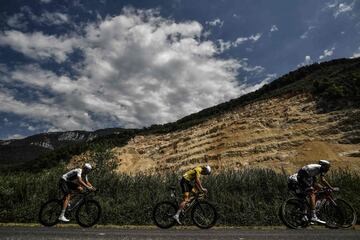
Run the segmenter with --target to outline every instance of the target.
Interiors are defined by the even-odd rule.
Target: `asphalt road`
[[[54,240],[77,239],[87,240],[94,239],[128,239],[126,240],[145,239],[149,240],[158,239],[170,239],[174,240],[181,239],[207,239],[205,240],[218,239],[225,240],[229,239],[248,240],[252,239],[259,240],[272,239],[276,240],[283,239],[307,239],[312,240],[353,239],[360,240],[360,230],[341,230],[319,229],[293,230],[282,229],[266,230],[259,230],[227,229],[213,229],[209,230],[187,229],[172,229],[168,230],[156,229],[128,229],[106,228],[93,228],[89,229],[77,228],[65,228],[25,227],[0,227],[0,240]]]

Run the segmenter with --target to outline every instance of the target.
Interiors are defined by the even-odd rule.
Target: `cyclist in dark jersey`
[[[301,190],[302,191],[310,196],[311,218],[311,222],[317,222],[315,223],[325,224],[325,222],[319,219],[316,214],[315,208],[316,202],[316,198],[315,191],[321,188],[316,182],[316,177],[320,175],[320,182],[324,184],[327,187],[334,189],[330,185],[325,179],[324,176],[328,171],[330,167],[330,162],[326,160],[320,160],[318,164],[310,164],[303,167],[298,171],[297,176],[298,183]]]
[[[65,212],[71,197],[71,193],[74,191],[82,191],[84,187],[90,190],[96,190],[88,180],[87,174],[92,170],[92,166],[88,163],[85,163],[82,168],[77,168],[72,170],[68,172],[62,176],[59,182],[59,186],[64,195],[63,199],[64,203],[63,204],[63,208],[61,214],[58,219],[61,221],[66,222],[70,222],[68,221],[70,220],[65,217]]]

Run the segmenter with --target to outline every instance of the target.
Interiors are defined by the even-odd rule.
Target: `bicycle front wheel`
[[[196,203],[192,209],[191,216],[192,220],[195,224],[197,226],[200,228],[204,229],[208,229],[215,225],[215,224],[217,220],[217,212],[214,206],[208,202],[206,201],[201,201]]]
[[[326,201],[326,202],[320,211],[322,212],[322,216],[324,221],[325,221],[327,226],[330,228],[348,228],[354,225],[355,224],[357,219],[355,211],[352,206],[345,201],[346,200],[339,199],[335,199],[334,202],[330,201]]]
[[[58,219],[61,213],[62,209],[62,201],[57,199],[51,199],[42,205],[39,212],[39,221],[42,225],[50,227],[51,226],[53,226],[59,222],[59,220]]]
[[[177,209],[176,205],[172,202],[168,201],[162,201],[164,202],[160,202],[154,207],[153,212],[153,220],[155,224],[159,227],[164,229],[172,227],[175,223],[175,219],[173,217],[176,213]]]
[[[300,199],[294,198],[292,198],[287,200],[283,203],[281,207],[280,218],[285,225],[290,228],[294,229],[303,228],[307,227],[309,223],[308,220],[309,217],[308,214],[310,210],[306,203],[302,202]]]
[[[76,220],[79,225],[83,227],[90,227],[94,225],[99,221],[101,213],[101,209],[100,205],[97,201],[93,200],[87,200],[82,203],[81,203],[77,209],[76,214]]]

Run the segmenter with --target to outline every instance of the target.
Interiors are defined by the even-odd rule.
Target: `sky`
[[[0,139],[17,139],[43,132],[82,130],[94,130],[113,127],[138,128],[175,121],[190,114],[251,92],[279,77],[302,66],[331,59],[360,57],[360,0],[216,0],[123,0],[38,0],[10,1],[0,0]]]

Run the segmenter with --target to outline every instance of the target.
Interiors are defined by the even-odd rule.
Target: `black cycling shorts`
[[[187,180],[184,178],[183,177],[180,181],[180,185],[181,187],[182,193],[191,192],[191,191],[193,187],[191,183]]]
[[[64,195],[66,195],[70,193],[72,191],[78,190],[79,185],[75,183],[67,181],[63,180],[65,179],[60,179],[59,183],[59,187]]]

